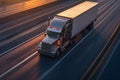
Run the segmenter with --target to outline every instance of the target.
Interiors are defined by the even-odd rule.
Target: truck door
[[[69,23],[67,23],[64,28],[64,37],[63,38],[64,42],[68,41],[70,39],[71,35],[71,32],[72,28],[71,30],[72,25]]]

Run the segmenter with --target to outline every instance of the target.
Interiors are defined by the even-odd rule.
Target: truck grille
[[[49,43],[44,43],[43,41],[42,46],[42,50],[47,51],[47,52],[51,51],[51,45],[47,44]]]

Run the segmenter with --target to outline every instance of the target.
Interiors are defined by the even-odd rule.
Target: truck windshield
[[[66,19],[62,18],[55,17],[51,23],[50,26],[51,29],[55,29],[60,31],[64,26],[67,21]]]
[[[58,38],[60,37],[60,33],[51,31],[48,30],[47,33],[48,36]]]

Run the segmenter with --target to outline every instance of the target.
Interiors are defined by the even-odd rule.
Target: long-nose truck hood
[[[50,44],[52,44],[58,40],[58,38],[49,37],[47,34],[46,36],[42,41],[42,42]]]

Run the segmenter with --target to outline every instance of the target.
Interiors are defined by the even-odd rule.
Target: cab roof
[[[76,17],[85,12],[91,8],[97,5],[98,3],[97,2],[85,1],[75,6],[64,11],[57,14],[57,16],[61,16],[74,19]]]

